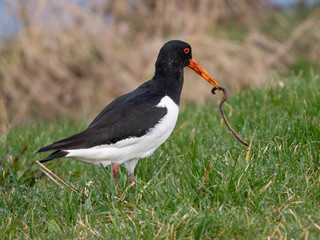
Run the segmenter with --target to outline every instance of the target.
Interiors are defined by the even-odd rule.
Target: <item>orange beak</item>
[[[203,78],[211,84],[218,89],[219,89],[219,87],[217,83],[203,68],[192,58],[191,60],[190,58],[190,64],[187,66],[189,67],[195,71],[197,73]]]

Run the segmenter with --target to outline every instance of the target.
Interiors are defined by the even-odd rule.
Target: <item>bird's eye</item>
[[[190,50],[189,48],[185,48],[184,51],[185,54],[187,54],[191,51]]]

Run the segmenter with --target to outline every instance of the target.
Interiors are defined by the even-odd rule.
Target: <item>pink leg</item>
[[[124,163],[129,173],[130,178],[130,182],[131,184],[135,182],[134,177],[134,171],[135,167],[139,160],[140,159],[134,159],[129,161],[128,161]]]
[[[133,178],[134,174],[133,176],[133,172],[131,172],[129,173],[130,177],[130,182],[131,184],[135,182]]]
[[[112,165],[113,169],[113,176],[115,180],[116,184],[118,182],[117,178],[117,174],[118,168],[120,165],[115,163]]]

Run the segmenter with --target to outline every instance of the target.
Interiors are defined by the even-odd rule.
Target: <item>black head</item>
[[[183,68],[187,66],[191,68],[203,78],[211,84],[217,88],[219,88],[218,85],[212,77],[192,58],[192,51],[191,47],[188,43],[178,40],[173,40],[168,42],[162,47],[160,51],[155,65],[156,69],[156,75],[162,75],[162,76],[170,74],[174,72],[180,72],[180,77],[181,75],[183,79],[183,71],[182,73]]]
[[[192,59],[192,51],[191,47],[188,43],[178,40],[173,40],[168,42],[161,48],[155,65],[157,69],[158,68],[163,68],[180,70],[189,65],[190,63],[190,59]]]

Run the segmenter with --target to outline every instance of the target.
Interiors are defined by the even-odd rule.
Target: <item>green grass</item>
[[[23,238],[42,239],[100,238],[105,239],[150,239],[154,238],[181,239],[264,239],[270,238],[300,239],[318,239],[320,232],[320,78],[311,73],[310,76],[293,76],[278,82],[270,82],[267,86],[229,97],[223,108],[231,124],[241,135],[253,144],[250,152],[236,140],[226,127],[218,110],[217,103],[222,96],[220,92],[211,102],[199,107],[189,106],[181,111],[177,125],[171,137],[150,158],[140,160],[135,172],[137,183],[131,187],[125,168],[120,169],[118,185],[114,183],[109,169],[83,164],[69,159],[59,159],[46,164],[52,171],[80,192],[75,194],[68,188],[61,187],[42,173],[35,161],[46,155],[36,155],[35,151],[46,144],[72,134],[84,128],[87,125],[66,121],[10,128],[7,135],[1,135],[0,144],[0,168],[2,172],[0,178],[0,239],[19,239]],[[83,191],[88,192],[85,198]]]

